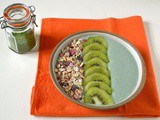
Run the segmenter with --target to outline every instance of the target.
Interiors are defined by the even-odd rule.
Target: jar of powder
[[[8,47],[15,52],[21,54],[29,52],[36,46],[36,42],[34,34],[34,25],[36,25],[35,21],[36,17],[34,13],[35,9],[35,7],[33,6],[27,6],[23,4],[19,3],[15,3],[17,4],[13,4],[5,8],[3,13],[4,13],[2,17],[0,18],[1,28],[5,30],[8,41]]]

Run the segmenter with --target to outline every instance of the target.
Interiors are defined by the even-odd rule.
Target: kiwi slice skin
[[[88,41],[84,43],[83,46],[84,47],[85,47],[93,43],[97,43],[104,46],[106,48],[108,48],[108,45],[106,41],[103,37],[99,36],[94,36],[96,37],[90,37],[86,40]]]
[[[97,43],[93,43],[89,45],[85,47],[84,46],[83,53],[84,54],[85,54],[89,52],[91,50],[97,50],[102,52],[106,54],[107,54],[107,49],[103,46]]]
[[[101,89],[106,91],[109,95],[112,95],[112,88],[108,86],[105,82],[96,81],[92,81],[90,82],[84,87],[84,91],[86,91],[86,92],[92,87],[97,87]]]
[[[110,79],[110,74],[109,70],[104,67],[98,66],[93,66],[91,67],[85,71],[85,76],[92,75],[90,74],[97,73],[101,73],[108,76]]]
[[[83,58],[84,62],[85,62],[93,58],[97,57],[101,58],[104,62],[108,63],[109,61],[107,56],[108,55],[101,52],[102,51],[95,50],[91,50],[86,54],[85,54]]]
[[[111,82],[107,76],[103,74],[99,73],[95,73],[93,74],[92,74],[86,77],[85,78],[83,82],[84,87],[86,85],[88,85],[86,84],[92,81],[101,81],[105,82],[108,86],[111,86]]]
[[[91,67],[94,66],[100,66],[105,68],[108,69],[108,67],[107,63],[106,63],[101,59],[97,57],[94,58],[86,62],[84,67],[84,71],[85,71]]]
[[[101,102],[102,100],[103,105],[110,105],[114,104],[113,98],[104,90],[100,89],[96,87],[91,87],[86,93],[84,97],[84,103],[92,104],[92,97],[97,96],[98,96],[99,99],[100,97]]]

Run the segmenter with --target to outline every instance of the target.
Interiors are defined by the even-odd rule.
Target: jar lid
[[[30,23],[31,17],[31,13],[29,7],[23,4],[19,3],[15,3],[15,4],[10,5],[6,8],[4,10],[4,18],[9,25],[14,27],[18,27],[26,25],[29,21]]]

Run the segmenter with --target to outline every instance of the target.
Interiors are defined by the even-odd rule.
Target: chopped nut
[[[74,93],[72,90],[70,94],[72,97]]]
[[[65,71],[65,69],[63,68],[59,68],[59,71]]]
[[[77,73],[75,73],[74,76],[77,77],[80,75]]]
[[[68,57],[66,59],[67,61],[71,61],[72,59]]]
[[[75,85],[80,86],[83,84],[79,82],[74,82]]]
[[[67,67],[67,72],[71,72],[72,71],[71,67]]]
[[[58,72],[58,69],[55,69],[55,72]]]
[[[71,88],[71,86],[66,86],[65,89],[67,91],[69,91]]]
[[[58,75],[61,75],[61,72],[58,72]]]
[[[83,61],[80,65],[81,68],[83,65]]]
[[[77,44],[81,43],[80,42],[79,39],[76,43]]]
[[[77,81],[81,83],[82,81],[82,79],[77,79],[79,80]]]
[[[82,69],[80,69],[80,73],[83,73],[85,71]]]
[[[81,91],[77,89],[75,90],[75,94],[80,95],[81,93]]]
[[[78,67],[74,67],[73,69],[77,72],[78,71]]]
[[[60,64],[57,64],[57,68],[60,68]]]

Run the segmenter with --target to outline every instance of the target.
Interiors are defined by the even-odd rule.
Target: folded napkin
[[[38,68],[37,72],[36,81],[32,91],[31,102],[31,114],[39,116],[118,116],[137,117],[156,116],[160,116],[160,104],[157,91],[156,82],[151,60],[150,53],[147,41],[143,24],[142,20],[140,16],[135,16],[121,19],[112,18],[97,20],[75,19],[69,19],[49,18],[43,19],[42,22],[41,32],[40,39],[40,46],[38,62]],[[145,61],[147,69],[147,77],[145,85],[142,91],[135,99],[123,106],[115,109],[109,110],[96,110],[85,108],[74,103],[70,101],[61,94],[56,88],[52,82],[49,71],[49,63],[52,51],[57,44],[63,39],[67,36],[72,34],[76,32],[82,31],[85,30],[99,30],[108,31],[119,35],[129,40],[132,44],[136,46],[142,55]]]

